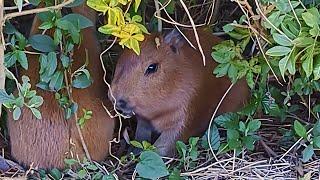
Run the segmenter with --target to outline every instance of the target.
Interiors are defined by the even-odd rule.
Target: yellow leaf
[[[137,55],[140,55],[140,49],[139,44],[137,40],[132,38],[132,39],[129,40],[131,48],[132,48]]]
[[[144,39],[144,35],[142,34],[138,34],[131,36],[138,41],[143,41]]]
[[[102,12],[105,14],[108,11],[109,7],[107,3],[105,1],[101,0],[87,0],[87,5],[91,8],[97,11]]]
[[[117,33],[121,31],[121,28],[115,25],[112,25],[108,24],[106,25],[105,25],[99,28],[98,31],[105,34],[112,34]]]

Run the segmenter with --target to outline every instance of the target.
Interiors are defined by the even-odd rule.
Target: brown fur
[[[125,100],[139,119],[143,119],[150,123],[161,134],[155,143],[161,155],[171,155],[175,145],[175,141],[180,140],[186,141],[190,136],[199,136],[204,133],[208,126],[212,114],[221,98],[231,83],[227,77],[220,78],[216,78],[212,73],[217,64],[210,55],[212,51],[212,46],[222,41],[206,30],[198,29],[201,44],[206,56],[206,67],[203,66],[201,55],[198,50],[194,50],[187,42],[173,38],[168,42],[164,42],[166,38],[160,36],[161,45],[157,48],[155,42],[155,34],[148,36],[141,46],[141,56],[135,55],[133,51],[126,49],[119,58],[111,88],[114,95],[117,100],[121,99]],[[249,95],[249,91],[245,81],[241,81],[235,85],[222,104],[218,113],[235,111],[243,105]],[[151,63],[159,63],[158,71],[148,76],[143,75],[145,71]],[[196,46],[193,31],[187,30],[185,34]],[[176,46],[177,52],[172,51],[172,46]]]
[[[40,109],[42,113],[42,120],[37,120],[28,109],[24,108],[21,117],[18,121],[14,121],[11,114],[8,120],[8,126],[11,143],[11,152],[13,157],[20,163],[27,166],[34,162],[33,166],[38,166],[41,168],[51,168],[55,167],[60,168],[64,168],[64,159],[71,156],[72,153],[75,159],[77,154],[82,160],[84,153],[76,127],[76,123],[73,117],[68,121],[64,119],[63,111],[59,106],[54,97],[54,93],[45,91],[37,88],[38,94],[44,98],[44,102]],[[111,104],[107,99],[105,90],[106,88],[102,80],[103,76],[103,72],[99,58],[100,50],[94,27],[90,27],[82,31],[83,37],[83,41],[80,47],[76,47],[73,57],[74,61],[72,66],[74,71],[84,64],[86,55],[85,50],[87,48],[90,61],[88,67],[94,82],[89,88],[83,89],[73,89],[73,95],[74,101],[78,103],[78,117],[82,116],[82,108],[93,111],[93,117],[87,122],[82,130],[83,135],[90,154],[93,160],[100,161],[104,159],[108,154],[109,146],[109,142],[112,138],[114,125],[114,120],[109,117],[102,106],[102,102],[109,107]],[[36,88],[35,85],[39,79],[39,65],[38,56],[28,56],[29,60],[29,67],[28,71],[20,71],[20,75],[24,74],[29,76],[31,80],[32,88]],[[93,10],[85,6],[73,8],[73,12],[81,14],[86,16],[94,22],[95,22],[96,15]],[[36,16],[31,30],[31,34],[39,33],[37,28],[40,24],[40,20]],[[70,139],[72,143],[69,143]]]

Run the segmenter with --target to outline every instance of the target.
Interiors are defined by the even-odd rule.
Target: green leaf
[[[86,75],[86,74],[83,73],[79,75],[75,77],[75,78],[72,82],[72,86],[76,88],[83,89],[89,87],[92,83],[92,82],[91,78]]]
[[[274,33],[272,34],[273,36],[273,40],[274,38],[275,42],[282,46],[292,46],[292,44],[290,40],[284,35],[278,33]]]
[[[47,21],[43,23],[37,28],[39,29],[46,30],[51,29],[54,25],[51,21]]]
[[[315,56],[314,61],[314,68],[313,70],[314,80],[319,80],[320,78],[320,55],[316,55],[318,56]]]
[[[239,120],[239,116],[235,113],[227,113],[223,114],[219,116],[214,119],[215,123],[222,127],[226,129],[237,129],[238,127]]]
[[[87,173],[84,169],[81,169],[81,170],[77,172],[77,174],[80,179],[84,179],[86,177]]]
[[[138,148],[143,149],[143,147],[141,143],[137,141],[133,140],[135,141],[130,141],[130,144],[135,147]]]
[[[63,7],[68,7],[69,8],[79,6],[84,3],[85,0],[74,0],[73,2]]]
[[[26,55],[24,51],[17,50],[16,53],[18,62],[19,62],[22,67],[26,70],[28,69],[28,60]]]
[[[213,150],[218,150],[220,146],[220,135],[218,129],[216,125],[212,124],[211,128],[210,129],[210,143]],[[206,131],[205,135],[202,137],[201,144],[203,148],[207,149],[211,148],[209,146],[208,135],[208,131]]]
[[[182,178],[180,176],[180,171],[179,170],[175,168],[170,174],[168,178],[170,180],[182,180]]]
[[[78,161],[74,159],[64,159],[64,163],[68,165],[69,166],[71,166],[78,163]]]
[[[43,98],[40,96],[34,96],[29,100],[28,104],[29,106],[37,108],[40,107],[43,103]]]
[[[289,61],[289,56],[286,56],[282,58],[279,62],[279,68],[281,75],[283,78],[284,80],[285,78],[285,73],[287,69],[288,59]]]
[[[61,173],[58,169],[54,168],[51,170],[50,169],[50,173],[49,171],[50,175],[55,179],[53,180],[58,180],[62,178],[62,174]]]
[[[316,148],[320,148],[320,136],[317,136],[312,139],[313,143],[313,144]]]
[[[255,140],[252,136],[245,136],[243,139],[243,143],[247,149],[253,151],[254,150],[254,146]]]
[[[57,66],[57,57],[55,53],[54,52],[50,52],[47,57],[48,57],[48,64],[47,69],[48,67],[47,71],[49,76],[53,75],[56,70]]]
[[[301,137],[305,138],[307,137],[307,133],[306,129],[299,121],[295,120],[294,123],[294,129],[297,135]]]
[[[307,146],[302,152],[302,157],[303,155],[302,161],[305,162],[309,161],[312,157],[314,153],[314,150],[312,145],[311,144]]]
[[[88,169],[94,171],[98,170],[98,167],[95,165],[91,164],[91,165],[85,167]]]
[[[306,57],[303,61],[302,66],[303,69],[306,74],[307,77],[311,77],[310,76],[313,72],[313,53],[310,49],[310,51],[307,50],[306,54],[307,53],[306,55],[305,53]]]
[[[270,56],[283,56],[289,54],[289,53],[291,50],[290,48],[282,46],[277,46],[273,47],[268,50],[267,50],[266,54]]]
[[[1,89],[0,92],[0,102],[1,104],[6,103],[14,102],[16,100],[14,98],[8,95],[4,89]]]
[[[63,72],[59,71],[56,71],[52,77],[49,84],[49,88],[52,90],[59,91],[63,86],[63,81],[64,79]]]
[[[135,1],[134,6],[135,11],[136,13],[140,5],[141,1],[142,0],[133,0]]]
[[[230,139],[235,139],[233,140],[239,139],[240,135],[238,131],[233,129],[227,129],[227,138]]]
[[[21,114],[21,108],[20,107],[16,107],[13,112],[13,118],[14,120],[18,120],[20,118]]]
[[[261,124],[262,123],[258,120],[253,120],[249,122],[247,126],[248,132],[251,133],[249,132],[254,132],[258,130],[260,128]]]
[[[34,35],[29,38],[29,42],[34,49],[38,51],[48,53],[46,52],[51,52],[55,51],[57,47],[54,43],[53,39],[51,37],[46,35],[37,34],[35,35]]]
[[[23,1],[24,0],[15,0],[15,2],[18,8],[18,11],[21,12],[22,11]]]
[[[30,109],[35,117],[38,119],[42,119],[42,117],[41,113],[38,109],[34,108],[30,108]]]
[[[310,37],[299,37],[293,40],[293,44],[297,47],[306,47],[313,44],[314,43],[314,39]]]
[[[88,18],[84,16],[79,14],[72,13],[70,14],[69,14],[61,18],[61,20],[67,21],[71,23],[76,27],[80,27],[78,28],[82,29],[93,26],[93,24]]]
[[[320,17],[319,12],[317,8],[313,7],[313,8],[307,10],[307,12],[303,13],[302,12],[302,17],[305,22],[308,26],[313,27],[320,24]]]
[[[314,136],[320,136],[320,121],[318,120],[315,124],[313,128],[312,133]]]
[[[169,175],[169,173],[166,167],[166,166],[161,158],[157,153],[150,151],[144,151],[146,152],[142,152],[140,156],[140,160],[136,167],[136,169],[138,173],[141,177],[151,179],[155,179]]]

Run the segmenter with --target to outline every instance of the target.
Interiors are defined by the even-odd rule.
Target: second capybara
[[[28,56],[29,67],[28,71],[20,70],[20,75],[26,75],[30,78],[32,89],[37,89],[37,94],[43,97],[44,102],[40,109],[42,116],[41,120],[36,119],[30,110],[26,108],[22,109],[22,114],[19,120],[14,121],[11,112],[8,121],[8,127],[10,139],[11,151],[13,158],[24,166],[30,166],[49,169],[50,168],[65,168],[64,159],[67,158],[83,159],[85,155],[76,126],[75,118],[71,117],[68,121],[64,117],[64,110],[59,106],[54,93],[40,89],[35,86],[39,81],[39,63],[37,54]],[[114,119],[110,118],[103,108],[102,103],[109,107],[113,105],[108,100],[105,91],[106,87],[103,81],[103,70],[99,59],[100,51],[100,47],[96,35],[95,27],[90,27],[81,31],[82,37],[82,42],[80,46],[75,46],[73,54],[72,71],[74,71],[86,63],[86,49],[88,53],[89,63],[87,67],[91,74],[94,83],[86,89],[73,89],[72,94],[74,101],[78,103],[78,117],[82,116],[82,108],[93,111],[92,117],[84,126],[81,130],[87,147],[92,159],[97,161],[101,161],[105,159],[109,152],[109,141],[113,138]],[[73,7],[71,11],[85,16],[95,23],[96,19],[96,13],[85,5],[77,7]],[[31,31],[31,35],[39,32],[38,28],[41,23],[39,18],[35,16]]]
[[[207,130],[212,114],[223,95],[231,84],[230,80],[226,77],[218,78],[213,75],[213,71],[217,64],[210,55],[212,51],[212,47],[222,40],[214,35],[207,29],[197,29],[199,36],[201,45],[206,57],[206,66],[203,65],[202,57],[199,51],[192,48],[180,33],[175,29],[163,36],[155,34],[147,35],[145,39],[141,44],[141,52],[140,56],[136,55],[133,51],[126,49],[121,55],[118,61],[111,87],[112,92],[114,99],[109,95],[110,100],[116,101],[116,107],[122,111],[125,115],[135,115],[139,121],[144,122],[139,124],[150,124],[155,130],[161,134],[154,144],[158,149],[159,153],[166,156],[174,154],[175,142],[179,140],[187,141],[192,136],[200,136]],[[244,105],[249,95],[249,89],[245,81],[242,80],[235,84],[221,105],[218,112],[219,113],[235,111]],[[197,44],[192,30],[184,30],[185,34],[195,46]],[[145,137],[140,134],[144,132],[139,132],[140,136]],[[146,126],[140,129],[145,129]]]

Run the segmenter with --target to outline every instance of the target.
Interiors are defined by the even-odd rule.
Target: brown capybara
[[[59,106],[54,93],[46,91],[36,88],[35,84],[39,82],[39,56],[35,55],[28,56],[29,68],[27,71],[21,70],[19,75],[26,75],[30,77],[32,89],[37,89],[37,94],[43,97],[44,102],[40,109],[42,116],[41,120],[36,119],[29,109],[24,108],[21,116],[19,120],[14,121],[11,112],[8,121],[8,127],[11,144],[11,151],[12,155],[17,161],[25,166],[30,166],[33,162],[33,167],[46,168],[64,168],[64,158],[80,158],[81,161],[85,155],[76,126],[76,122],[73,116],[67,121],[64,117],[64,110]],[[96,32],[94,27],[85,28],[81,33],[83,38],[80,47],[76,46],[73,53],[72,72],[85,64],[86,58],[86,49],[88,53],[89,63],[87,67],[91,74],[94,83],[86,89],[77,89],[73,88],[72,95],[75,102],[79,104],[78,111],[78,119],[82,116],[82,109],[91,110],[93,113],[91,120],[87,121],[82,130],[83,137],[92,159],[98,161],[104,160],[109,152],[109,141],[113,138],[114,120],[108,116],[102,105],[103,102],[107,107],[112,105],[108,99],[106,91],[106,87],[103,81],[103,70],[99,59],[100,51],[100,47],[96,36]],[[72,8],[73,13],[78,13],[87,17],[95,23],[96,17],[96,13],[88,7],[84,5],[83,6]],[[39,33],[38,27],[42,23],[36,16],[31,30],[31,34]]]
[[[138,130],[139,128],[139,121],[144,121],[142,130],[146,129],[148,122],[157,131],[161,134],[154,144],[161,155],[173,155],[175,147],[175,141],[180,140],[187,141],[190,136],[200,136],[207,130],[212,114],[221,98],[231,84],[230,80],[226,77],[220,78],[216,78],[213,74],[213,70],[218,64],[211,58],[212,46],[222,41],[213,35],[210,31],[205,29],[198,29],[200,42],[206,57],[206,66],[203,65],[202,57],[199,51],[192,48],[177,30],[173,30],[165,36],[158,36],[154,34],[149,35],[141,44],[141,53],[139,57],[131,50],[124,50],[118,61],[111,87],[112,93],[115,98],[117,108],[127,115],[131,115],[135,114],[138,120]],[[233,87],[220,107],[218,113],[234,111],[243,106],[249,95],[249,90],[245,81],[241,80]],[[197,44],[192,30],[186,30],[185,33],[190,39],[193,44]],[[156,36],[160,39],[160,44],[155,41]],[[109,94],[109,99],[113,99]],[[141,137],[143,132],[139,132]]]

